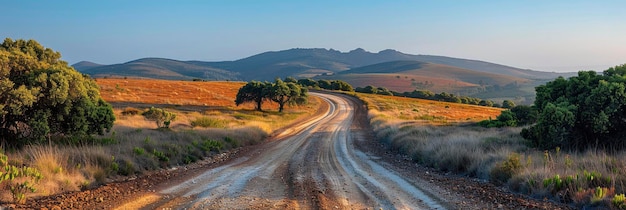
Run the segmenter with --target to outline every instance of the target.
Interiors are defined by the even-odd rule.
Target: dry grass
[[[626,193],[626,153],[609,154],[592,148],[585,152],[543,151],[538,151],[527,146],[527,142],[519,134],[522,128],[485,128],[473,126],[469,123],[496,117],[502,109],[424,100],[364,94],[357,95],[368,104],[370,121],[379,140],[424,165],[447,171],[497,182],[492,177],[497,165],[506,160],[513,154],[520,154],[520,168],[503,184],[515,191],[525,193],[538,198],[550,198],[560,202],[573,203],[582,209],[591,205],[603,205],[610,208],[612,198],[615,194]],[[598,186],[608,192],[600,197],[597,196]],[[557,178],[563,185],[558,187],[552,182]],[[420,116],[431,116],[428,120]]]
[[[462,123],[470,123],[477,122],[491,118],[494,119],[500,114],[503,109],[490,107],[444,102],[429,100],[400,97],[369,94],[363,94],[357,93],[357,96],[367,103],[369,110],[379,117],[390,119],[397,119],[389,122],[394,121],[397,123],[412,123],[432,125],[440,125]]]
[[[277,104],[269,103],[264,104],[264,112],[254,111],[252,103],[237,107],[234,102],[237,91],[245,83],[235,82],[200,82],[132,79],[98,79],[102,97],[113,104],[116,121],[111,132],[103,136],[96,136],[97,143],[92,143],[64,146],[30,146],[19,151],[5,152],[14,164],[32,166],[40,170],[45,178],[37,184],[38,191],[35,195],[47,195],[99,185],[117,177],[141,174],[147,171],[184,165],[227,150],[242,146],[253,145],[263,141],[270,133],[293,122],[306,119],[316,111],[322,102],[317,98],[310,98],[307,105],[286,108],[284,113],[277,113]],[[158,129],[155,122],[147,120],[140,114],[151,106],[162,107],[171,112],[176,113],[177,117],[172,123],[169,130]],[[210,119],[223,123],[216,127],[192,127],[192,122],[199,119]],[[5,192],[0,192],[0,201],[10,201],[10,196]]]
[[[245,104],[239,107],[235,107],[234,99],[238,91],[245,83],[241,82],[232,82],[218,81],[212,82],[159,80],[149,79],[102,79],[98,78],[97,83],[101,89],[101,94],[105,101],[112,103],[138,103],[156,105],[187,105],[202,106],[205,108],[234,108],[253,109],[253,104]],[[278,107],[275,103],[266,103],[264,108],[274,109]]]

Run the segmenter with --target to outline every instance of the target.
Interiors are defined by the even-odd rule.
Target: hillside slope
[[[348,52],[341,52],[336,50],[315,48],[316,49],[294,49],[266,52],[234,61],[211,62],[199,61],[179,61],[167,59],[151,58],[141,59],[123,64],[117,64],[85,69],[76,64],[76,68],[88,74],[107,75],[125,74],[123,76],[149,77],[163,79],[182,79],[197,78],[215,80],[221,79],[238,80],[272,80],[277,77],[293,76],[298,77],[310,77],[318,75],[336,73],[355,68],[391,61],[416,61],[427,63],[439,64],[481,72],[506,75],[528,79],[546,79],[555,78],[562,74],[527,70],[481,61],[430,55],[414,55],[402,53],[394,50],[384,50],[377,53],[369,52],[359,48]]]
[[[132,61],[122,64],[107,65],[99,66],[82,70],[81,72],[91,75],[94,77],[117,76],[147,78],[176,80],[190,80],[194,79],[215,80],[240,80],[239,73],[233,72],[227,70],[205,66],[197,65],[188,62],[159,58],[146,58]]]

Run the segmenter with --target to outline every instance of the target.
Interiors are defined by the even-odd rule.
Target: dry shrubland
[[[399,152],[406,155],[418,163],[441,170],[478,178],[509,187],[513,191],[524,193],[540,199],[547,198],[561,202],[570,203],[578,207],[599,206],[608,206],[618,208],[626,206],[622,198],[626,190],[626,152],[608,153],[592,148],[584,152],[566,152],[559,150],[548,151],[538,150],[528,146],[529,142],[520,136],[521,128],[485,128],[472,125],[472,123],[491,118],[495,119],[502,109],[491,108],[433,101],[364,94],[357,94],[370,108],[369,114],[370,122],[379,140]]]
[[[314,114],[321,102],[313,97],[307,105],[287,108],[283,113],[277,112],[277,104],[267,103],[265,112],[254,111],[252,104],[236,107],[234,102],[237,91],[244,83],[230,82],[205,82],[123,79],[97,79],[103,98],[113,104],[116,120],[111,132],[101,136],[94,136],[92,141],[88,141],[72,139],[58,144],[28,146],[16,151],[6,151],[10,163],[14,165],[27,165],[38,169],[44,178],[36,184],[37,191],[32,196],[47,195],[93,187],[122,177],[140,175],[149,171],[179,166],[197,161],[209,156],[235,148],[259,143],[273,131]],[[147,120],[140,114],[153,107],[160,107],[177,116],[168,129],[159,129],[154,121]],[[11,201],[11,194],[2,190],[0,201]]]

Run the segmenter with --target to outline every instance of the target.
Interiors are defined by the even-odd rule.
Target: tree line
[[[415,90],[411,92],[405,92],[401,93],[389,90],[383,87],[370,86],[362,87],[356,87],[355,92],[374,94],[396,96],[401,96],[405,97],[423,99],[465,104],[485,106],[490,107],[494,107],[511,108],[516,106],[514,102],[509,100],[504,100],[502,104],[495,103],[491,100],[483,100],[483,99],[465,96],[460,96],[449,93],[443,92],[437,94],[427,90]]]

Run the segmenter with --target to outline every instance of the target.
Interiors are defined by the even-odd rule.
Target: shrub
[[[128,107],[124,109],[121,113],[123,115],[131,115],[129,116],[137,115],[142,111],[136,108],[130,107]]]
[[[626,209],[626,196],[623,194],[618,194],[617,196],[616,194],[612,200],[612,203],[616,208],[621,209]]]
[[[25,203],[26,199],[26,192],[36,192],[35,183],[39,182],[43,177],[41,173],[35,168],[24,166],[18,167],[14,165],[9,164],[7,155],[0,153],[0,167],[2,167],[0,170],[0,183],[6,181],[11,194],[15,202],[20,203]]]
[[[496,164],[496,166],[492,169],[491,173],[491,177],[492,181],[502,183],[500,184],[505,183],[514,175],[518,173],[519,173],[523,166],[522,166],[520,158],[520,155],[516,153],[511,153],[507,158],[506,160],[500,163]]]
[[[212,118],[206,117],[200,117],[190,122],[193,127],[202,127],[206,128],[210,127],[217,128],[225,128],[227,124],[225,120]]]
[[[170,123],[176,118],[176,114],[163,110],[165,109],[151,107],[150,109],[142,114],[146,119],[155,121],[159,129],[160,128],[169,128]]]

